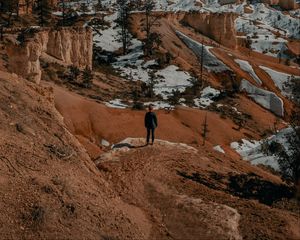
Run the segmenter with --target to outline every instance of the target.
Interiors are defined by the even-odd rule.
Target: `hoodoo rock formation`
[[[194,13],[190,13],[185,15],[182,22],[192,27],[196,30],[218,42],[222,42],[223,45],[232,48],[236,48],[237,44],[236,32],[235,27],[235,23],[236,15],[232,13],[225,13],[221,14],[217,13],[202,13],[196,12]]]
[[[46,29],[38,32],[31,38],[22,43],[15,41],[6,47],[9,60],[9,70],[14,73],[34,82],[39,83],[41,79],[41,75],[40,56],[48,56],[54,60],[66,65],[73,65],[81,69],[87,68],[92,69],[92,48],[93,44],[92,39],[92,31],[88,28],[63,28],[58,30]]]

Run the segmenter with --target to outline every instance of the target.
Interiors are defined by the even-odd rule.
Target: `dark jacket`
[[[145,127],[149,129],[153,129],[157,127],[158,125],[157,121],[157,117],[155,113],[153,112],[147,112],[145,115]]]

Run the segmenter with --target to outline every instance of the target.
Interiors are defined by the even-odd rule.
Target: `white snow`
[[[105,147],[109,147],[110,145],[110,144],[107,140],[103,139],[101,141],[101,145]]]
[[[219,152],[225,154],[225,152],[221,146],[219,145],[217,145],[213,147],[214,150]]]
[[[121,100],[122,99],[114,99],[116,100],[112,100],[110,101],[105,103],[106,106],[112,108],[124,109],[128,107],[128,105],[122,103]]]
[[[253,68],[248,61],[237,59],[233,60],[237,63],[238,63],[242,70],[246,71],[260,86],[262,83],[262,82],[256,74]]]
[[[119,35],[118,30],[119,30],[115,21],[117,18],[117,12],[114,13],[105,17],[104,16],[104,20],[110,23],[110,27],[104,30],[100,31],[102,35],[99,35],[95,30],[93,34],[94,35],[93,40],[95,46],[100,47],[104,50],[113,52],[116,51],[122,47],[122,43],[117,39],[119,39]]]
[[[263,148],[265,143],[269,144],[270,143],[275,141],[283,145],[288,152],[289,146],[287,143],[287,136],[293,132],[293,129],[289,127],[284,129],[280,131],[275,135],[273,135],[268,138],[264,140],[259,141],[253,140],[248,140],[242,139],[241,143],[236,142],[232,142],[231,144],[231,148],[238,152],[242,157],[245,160],[247,160],[251,162],[251,164],[256,165],[261,164],[269,166],[278,171],[279,170],[279,166],[277,158],[275,155],[267,155],[267,154],[263,152],[262,147]]]
[[[264,70],[270,76],[274,83],[281,91],[284,96],[290,97],[291,93],[291,89],[289,87],[285,86],[287,82],[288,83],[291,80],[292,76],[292,75],[276,71],[272,69],[268,68],[264,66],[260,66],[260,68]]]
[[[158,94],[162,95],[164,99],[168,99],[166,98],[171,94],[173,90],[177,90],[181,92],[183,92],[184,91],[186,87],[191,86],[191,82],[189,81],[191,77],[188,72],[180,71],[178,67],[173,65],[171,65],[161,70],[157,71],[155,75],[159,78],[159,83],[155,85],[155,86],[154,90],[156,94]]]
[[[232,12],[237,14],[238,16],[235,22],[236,30],[243,33],[251,39],[251,46],[252,50],[260,52],[270,56],[279,57],[285,57],[285,51],[287,48],[286,44],[287,42],[286,37],[300,39],[300,31],[299,10],[291,11],[287,14],[270,7],[267,7],[266,4],[258,3],[246,5],[246,1],[244,1],[240,4],[230,4],[222,6],[219,4],[217,0],[207,0],[204,7],[198,7],[194,5],[189,1],[185,3],[190,6],[188,7],[181,6],[184,11],[193,10],[197,10],[201,12],[224,13]],[[247,8],[252,9],[253,13],[245,13],[244,8],[247,5]]]
[[[205,88],[201,91],[201,97],[199,98],[195,98],[194,101],[195,106],[203,108],[205,108],[209,106],[214,102],[213,99],[214,98],[220,95],[220,91],[209,86]]]
[[[274,9],[266,7],[266,5],[264,4],[255,4],[257,5],[253,5],[254,12],[248,15],[249,19],[259,21],[262,26],[268,26],[272,28],[272,30],[274,29],[278,29],[286,33],[286,36],[300,39],[300,33],[299,29],[300,25],[299,20]]]
[[[171,106],[169,103],[161,101],[155,101],[153,102],[145,102],[144,104],[145,106],[149,106],[150,104],[153,105],[153,109],[155,110],[162,109],[167,109],[171,110],[174,109],[174,106]]]
[[[241,82],[240,89],[241,91],[245,90],[252,99],[259,104],[265,108],[269,110],[279,116],[284,116],[284,108],[282,99],[278,97],[275,93],[259,88],[255,86],[246,80],[244,78]]]
[[[222,72],[230,69],[214,55],[210,50],[211,47],[203,45],[203,64],[206,69],[213,72]],[[176,31],[177,36],[190,48],[199,59],[201,62],[202,48],[202,44],[192,39],[179,31]]]

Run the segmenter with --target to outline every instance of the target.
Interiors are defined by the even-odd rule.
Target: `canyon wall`
[[[232,4],[239,4],[243,1],[241,0],[220,0],[218,1],[221,5]]]
[[[49,29],[45,29],[38,32],[31,38],[26,40],[22,45],[17,41],[13,41],[6,47],[9,61],[9,70],[25,78],[34,82],[39,83],[41,79],[41,74],[40,57],[43,55],[47,55],[64,64],[69,65],[73,65],[81,69],[87,68],[92,69],[92,48],[93,50],[92,32],[90,28],[62,28],[57,30]]]
[[[19,14],[21,15],[28,14],[32,13],[34,6],[36,6],[37,2],[36,0],[19,0]],[[49,6],[52,8],[56,8],[58,4],[58,0],[48,0]]]
[[[281,7],[286,10],[290,10],[298,8],[297,7],[297,5],[296,0],[279,0],[279,3],[280,7]]]
[[[221,13],[223,14],[215,13],[206,13],[192,12],[194,13],[189,13],[184,16],[181,22],[190,26],[204,35],[222,44],[227,47],[235,49],[237,45],[237,39],[236,35],[235,24],[236,14],[232,13]]]
[[[272,5],[279,5],[282,9],[287,10],[292,10],[297,8],[298,7],[298,3],[297,5],[296,0],[263,0],[263,4],[264,3]]]

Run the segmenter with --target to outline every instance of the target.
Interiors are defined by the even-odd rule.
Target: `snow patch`
[[[213,149],[218,152],[225,154],[225,152],[221,146],[219,145],[215,146],[214,145]]]
[[[195,106],[203,108],[205,108],[209,106],[214,102],[213,99],[219,96],[220,92],[220,91],[209,86],[205,88],[204,88],[201,93],[201,97],[199,98],[195,98],[194,101]]]
[[[237,63],[238,63],[242,70],[246,71],[260,86],[262,83],[262,82],[259,78],[254,71],[253,67],[250,65],[248,61],[246,61],[242,60],[238,59],[233,60]]]
[[[291,134],[293,131],[293,129],[289,127],[284,129],[280,131],[275,135],[273,135],[268,138],[264,140],[259,141],[253,140],[248,140],[242,139],[240,143],[236,142],[232,142],[231,144],[231,148],[238,152],[242,157],[244,160],[248,160],[251,164],[256,165],[260,164],[272,167],[275,170],[279,171],[279,166],[277,157],[274,155],[267,155],[263,152],[263,148],[265,143],[269,144],[272,142],[277,142],[283,145],[287,151],[289,149],[289,145],[287,143],[287,136]]]
[[[188,72],[180,71],[178,67],[173,65],[170,65],[164,69],[157,71],[155,74],[159,80],[159,81],[155,86],[154,90],[156,95],[160,94],[165,99],[167,99],[170,94],[171,94],[173,90],[177,90],[181,92],[183,92],[186,88],[187,87],[192,85],[190,81],[191,77]]]
[[[207,46],[203,45],[203,64],[205,68],[209,71],[216,72],[216,73],[225,71],[230,70],[226,65],[222,62],[213,54],[212,54],[210,50],[212,47]],[[184,34],[179,31],[176,31],[177,36],[187,45],[187,47],[191,49],[194,53],[200,60],[201,62],[202,50],[202,44],[190,38]]]
[[[264,70],[270,76],[274,83],[281,91],[284,96],[290,97],[291,95],[291,89],[285,86],[291,80],[292,76],[292,75],[276,71],[272,69],[268,68],[264,66],[260,66],[260,68]]]
[[[101,145],[105,147],[109,147],[110,145],[110,144],[107,140],[103,139],[101,141]]]
[[[124,109],[128,107],[128,105],[122,103],[121,100],[122,99],[114,99],[116,100],[112,100],[110,101],[105,103],[106,106],[112,108]]]
[[[249,82],[247,80],[243,79],[240,86],[240,91],[241,91],[245,90],[253,100],[265,108],[269,110],[279,116],[284,116],[284,107],[282,99],[278,97],[275,93],[259,88],[255,86]]]

